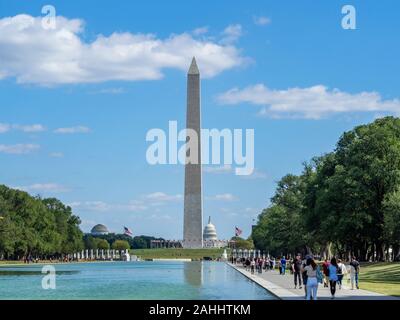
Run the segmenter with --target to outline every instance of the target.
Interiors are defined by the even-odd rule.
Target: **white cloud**
[[[40,148],[40,146],[35,144],[22,144],[6,145],[0,144],[0,153],[11,154],[27,154],[35,151]]]
[[[207,166],[203,167],[203,172],[213,174],[221,174],[232,173],[234,172],[232,166],[230,165],[226,165],[222,166]]]
[[[112,207],[108,204],[102,201],[85,201],[83,202],[77,201],[75,202],[69,203],[69,206],[74,209],[80,209],[90,211],[109,211],[111,208]]]
[[[152,207],[152,211],[158,211],[153,209],[153,207],[161,206],[169,203],[179,201],[182,199],[182,195],[169,195],[165,193],[161,192],[156,192],[147,195],[143,195],[140,200],[132,200],[126,203],[111,203],[99,200],[93,201],[77,201],[69,203],[69,206],[75,209],[82,211],[105,212],[140,212],[145,211]]]
[[[8,124],[0,123],[0,133],[4,133],[9,131],[10,129],[10,125]]]
[[[223,193],[225,194],[218,194],[214,196],[208,197],[206,198],[210,200],[221,201],[233,201],[237,200],[237,196],[236,198],[233,194],[227,193]]]
[[[46,129],[43,125],[39,124],[34,124],[32,125],[13,125],[13,127],[14,129],[22,131],[28,133],[32,133],[45,131]]]
[[[219,103],[233,105],[241,103],[248,103],[264,107],[259,111],[259,115],[275,118],[296,118],[319,119],[326,116],[337,113],[366,112],[388,112],[399,113],[400,109],[400,99],[384,100],[378,92],[364,92],[352,94],[337,89],[329,90],[326,86],[318,85],[307,88],[290,88],[286,90],[278,90],[270,89],[262,84],[258,84],[241,89],[234,88],[218,96]]]
[[[126,92],[124,88],[104,88],[99,90],[90,92],[90,93],[95,94],[121,94]]]
[[[58,193],[70,191],[67,188],[61,185],[54,183],[38,183],[27,186],[18,186],[13,188],[21,190],[28,192],[35,192],[54,193]]]
[[[12,124],[0,123],[0,133],[4,133],[12,129],[22,131],[28,133],[41,132],[46,130],[46,129],[43,125],[39,124],[26,125]]]
[[[41,17],[33,17],[29,15],[21,14],[13,17],[7,17],[0,19],[0,79],[14,77],[18,83],[30,83],[44,85],[53,85],[71,83],[90,83],[117,80],[133,81],[140,80],[154,80],[162,78],[164,70],[170,68],[187,71],[192,56],[196,56],[202,75],[206,77],[212,77],[224,71],[240,65],[246,61],[235,46],[228,43],[219,43],[209,39],[198,39],[189,33],[173,34],[164,39],[157,38],[154,34],[124,33],[115,32],[108,36],[98,35],[94,41],[87,42],[79,36],[83,31],[83,21],[78,19],[69,19],[58,16],[55,30],[44,30],[41,25]],[[241,28],[230,26],[225,33],[225,37],[237,38]]]
[[[242,30],[242,26],[239,24],[232,24],[225,28],[223,32],[222,31],[223,38],[221,41],[222,44],[231,44],[235,42],[241,37],[243,33]]]
[[[49,154],[51,158],[52,157],[56,158],[60,158],[64,157],[64,154],[62,152],[53,152]]]
[[[137,201],[133,201],[123,204],[108,203],[103,201],[85,201],[81,202],[77,201],[75,202],[69,203],[69,206],[74,209],[85,211],[106,212],[118,212],[122,211],[133,212],[138,212],[146,210],[148,208],[143,204]]]
[[[77,126],[73,127],[69,127],[59,128],[53,131],[56,133],[59,134],[68,134],[85,133],[89,133],[90,131],[90,129],[88,127],[84,126]]]
[[[209,29],[207,26],[203,26],[205,27],[200,27],[193,30],[192,33],[197,36],[200,35],[202,35],[208,33]]]
[[[183,198],[182,195],[179,194],[175,195],[169,195],[165,193],[161,192],[155,192],[144,196],[145,199],[158,202],[165,202],[178,201],[182,199]]]
[[[253,17],[253,20],[256,25],[263,26],[267,25],[271,23],[271,19],[267,17],[263,16],[257,16]]]
[[[254,169],[252,173],[253,174],[240,176],[241,178],[246,179],[264,179],[268,178],[268,175],[265,173],[257,169]]]

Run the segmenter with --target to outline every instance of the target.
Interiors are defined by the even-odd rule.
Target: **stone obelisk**
[[[197,133],[198,140],[197,147],[198,147],[197,154],[198,161],[195,163],[185,163],[185,183],[184,206],[184,231],[183,248],[203,248],[203,236],[202,231],[203,227],[202,210],[202,177],[201,154],[201,115],[200,92],[200,73],[195,58],[193,58],[187,77],[187,105],[186,128],[191,129]]]

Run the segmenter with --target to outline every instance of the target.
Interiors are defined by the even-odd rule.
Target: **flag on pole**
[[[236,226],[235,229],[235,236],[238,237],[242,234],[242,230],[240,229]]]
[[[124,235],[132,236],[133,235],[132,231],[128,228],[124,226]]]

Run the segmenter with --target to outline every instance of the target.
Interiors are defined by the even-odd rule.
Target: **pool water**
[[[116,262],[65,264],[55,264],[56,276],[55,281],[56,289],[42,289],[42,280],[45,275],[41,273],[43,265],[0,266],[0,299],[141,299],[172,300],[176,299],[193,300],[197,299],[212,300],[224,299],[229,300],[242,299],[254,300],[275,299],[270,293],[247,278],[223,262],[145,262]]]

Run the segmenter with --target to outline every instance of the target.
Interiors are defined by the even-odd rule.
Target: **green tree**
[[[110,249],[110,246],[108,242],[104,239],[95,238],[96,242],[97,249],[104,250]]]
[[[387,195],[385,199],[383,204],[384,216],[384,237],[388,245],[392,244],[393,248],[393,259],[399,262],[400,258],[400,191],[397,191]]]
[[[235,248],[238,249],[245,249],[249,250],[254,249],[254,244],[252,240],[251,239],[247,239],[247,240],[240,237],[234,237],[230,239],[235,241]]]
[[[305,185],[303,177],[289,174],[285,176],[278,182],[275,194],[271,199],[271,205],[260,214],[256,227],[253,229],[252,236],[256,247],[270,252],[271,254],[278,255],[289,253],[295,254],[298,251],[307,251],[307,234],[305,231],[304,221],[301,216],[303,208],[303,202]]]
[[[115,240],[112,245],[112,249],[119,250],[125,250],[130,249],[130,246],[128,241],[124,240]]]
[[[79,227],[80,221],[78,217],[72,214],[71,208],[65,206],[58,199],[42,199],[39,197],[32,197],[27,193],[19,190],[15,190],[0,184],[0,256],[9,259],[20,259],[24,257],[31,256],[45,257],[51,255],[59,255],[63,253],[70,253],[83,248],[82,233]]]

